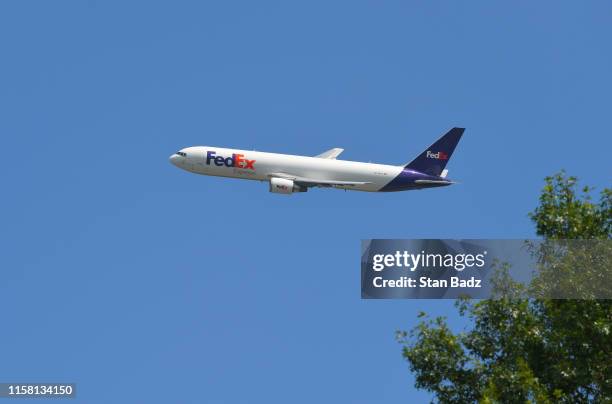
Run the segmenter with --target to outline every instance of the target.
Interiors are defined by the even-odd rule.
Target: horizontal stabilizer
[[[334,148],[315,156],[316,158],[331,159],[335,159],[345,150],[341,148]]]
[[[448,185],[453,184],[456,182],[444,180],[415,180],[414,182],[417,184],[432,184]]]

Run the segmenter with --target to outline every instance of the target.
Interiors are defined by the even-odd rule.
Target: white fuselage
[[[322,180],[354,182],[363,183],[355,185],[331,185],[336,188],[375,192],[380,190],[403,171],[403,167],[323,158],[291,155],[203,146],[187,147],[171,157],[172,164],[190,172],[205,175],[265,181],[278,174],[282,174]]]

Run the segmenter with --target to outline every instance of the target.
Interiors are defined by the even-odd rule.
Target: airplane
[[[264,181],[269,183],[269,191],[278,194],[289,194],[308,191],[310,187],[325,187],[349,190],[373,192],[387,192],[411,190],[448,186],[455,183],[447,178],[448,170],[445,168],[465,129],[454,127],[408,164],[398,166],[349,161],[336,159],[345,149],[335,148],[313,157],[242,150],[205,146],[197,146],[184,148],[170,156],[170,163],[188,172],[205,175]]]

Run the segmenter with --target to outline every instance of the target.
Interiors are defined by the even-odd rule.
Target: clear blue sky
[[[418,310],[449,316],[455,326],[462,325],[449,301],[360,301],[360,238],[518,238],[535,236],[526,214],[535,207],[544,177],[562,168],[599,188],[610,185],[610,123],[612,8],[609,2],[421,2],[399,1],[218,2],[4,1],[0,6],[1,209],[0,304],[2,308],[0,381],[76,381],[80,403],[307,403],[316,402],[391,403],[426,400],[430,395],[413,389],[413,378],[394,338],[394,330],[414,326]],[[461,185],[424,191],[384,194],[316,190],[290,197],[268,194],[267,184],[196,176],[170,166],[168,155],[190,145],[212,145],[311,155],[336,147],[345,147],[344,159],[400,164],[407,162],[453,125],[468,128],[448,168]]]

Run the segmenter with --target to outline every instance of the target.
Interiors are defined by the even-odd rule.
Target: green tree
[[[502,298],[474,302],[467,299],[458,300],[456,304],[460,314],[470,319],[470,328],[457,334],[450,330],[444,317],[430,319],[421,312],[421,322],[409,332],[399,331],[396,336],[403,346],[402,353],[416,376],[416,387],[433,392],[436,400],[443,403],[483,402],[487,403],[564,402],[612,402],[612,300],[554,300],[541,298],[527,299],[521,286],[513,283],[507,276],[508,266],[500,265],[495,285],[503,289]],[[567,176],[562,172],[546,179],[546,184],[540,196],[540,205],[529,215],[536,227],[537,234],[548,240],[565,239],[610,239],[612,235],[612,189],[604,189],[598,202],[593,204],[590,196],[591,188],[585,186],[579,194],[576,178]]]

